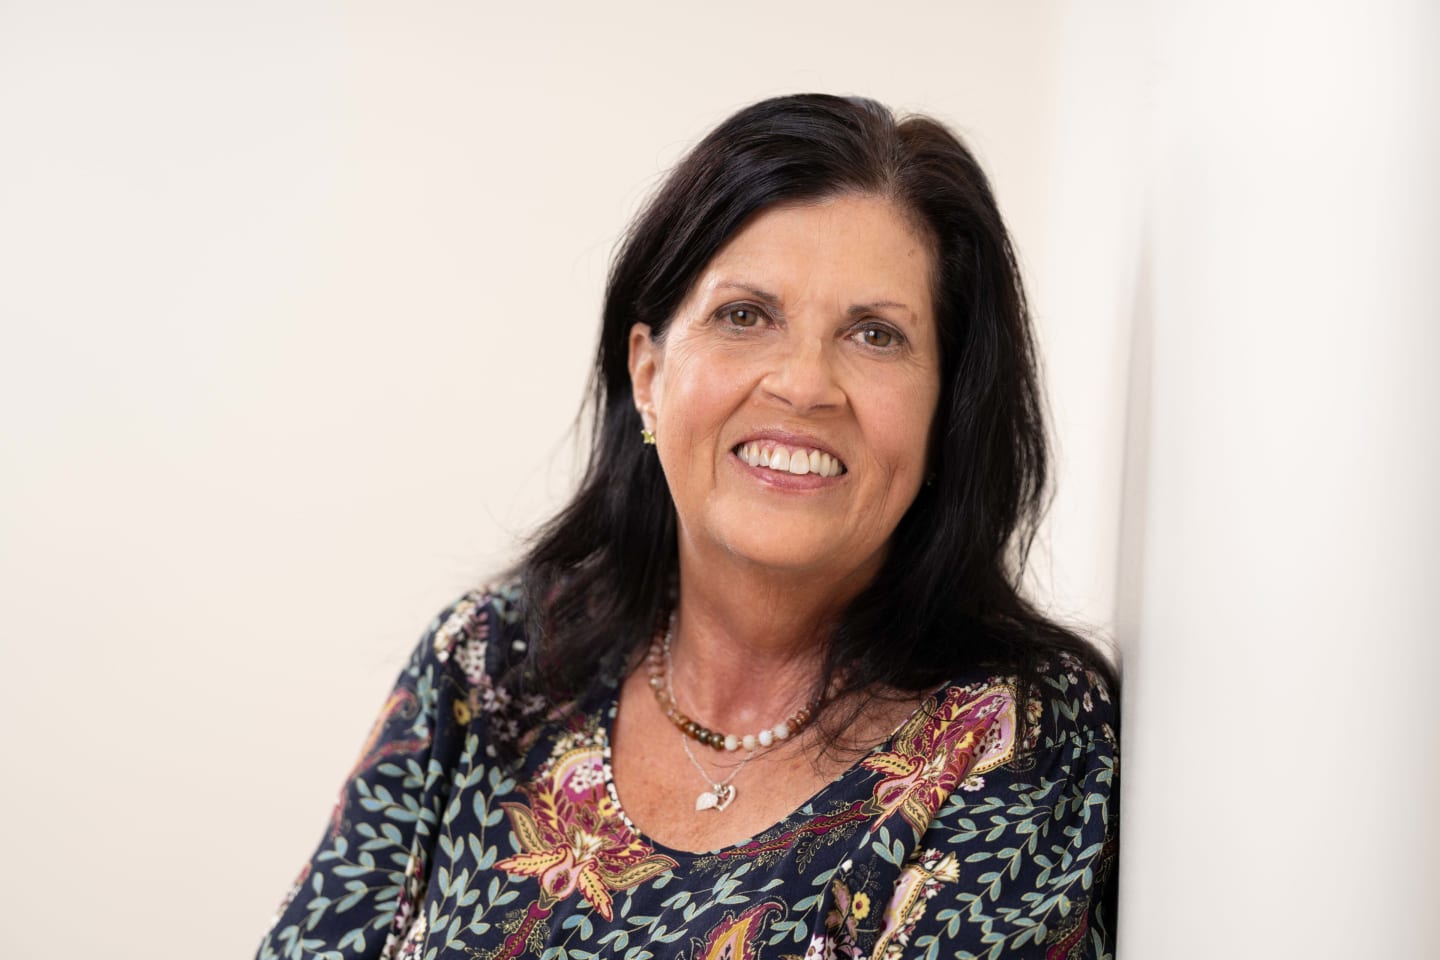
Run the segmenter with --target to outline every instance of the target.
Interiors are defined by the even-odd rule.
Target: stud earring
[[[643,444],[652,446],[656,444],[655,434],[648,429],[642,427],[641,435]]]

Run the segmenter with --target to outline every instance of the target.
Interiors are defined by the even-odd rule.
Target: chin
[[[819,538],[782,527],[776,527],[766,531],[764,536],[750,536],[728,539],[723,546],[738,561],[754,566],[773,570],[777,573],[831,575],[838,581],[848,573],[850,569],[835,561],[847,555],[847,549],[826,538]]]
[[[735,550],[731,552],[738,560],[751,566],[773,571],[778,574],[817,574],[822,572],[827,565],[826,559],[815,554],[790,551],[777,551],[763,552]]]

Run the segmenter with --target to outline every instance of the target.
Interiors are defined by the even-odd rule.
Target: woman
[[[610,275],[597,365],[594,443],[577,496],[540,534],[510,583],[465,595],[431,624],[367,742],[320,846],[261,947],[260,957],[828,957],[1107,956],[1115,840],[1116,717],[1108,668],[1081,639],[1039,616],[1014,587],[1044,491],[1046,456],[1029,325],[1011,247],[984,175],[954,135],[927,118],[895,119],[868,100],[802,95],[761,102],[728,119],[685,158],[632,228]]]

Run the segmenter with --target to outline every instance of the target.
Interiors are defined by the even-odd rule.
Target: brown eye
[[[867,327],[857,332],[860,339],[865,345],[883,349],[897,345],[899,339],[894,332],[883,327]]]
[[[758,325],[761,320],[760,314],[752,308],[740,306],[724,308],[719,315],[733,326],[744,328],[750,328]]]

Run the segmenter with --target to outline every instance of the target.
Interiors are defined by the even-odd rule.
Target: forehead
[[[930,242],[915,226],[912,217],[890,201],[873,195],[846,194],[819,201],[778,205],[760,212],[735,233],[707,265],[697,284],[700,293],[734,281],[766,287],[785,297],[827,294],[861,302],[886,300],[907,303],[917,314],[929,315],[933,257]]]

